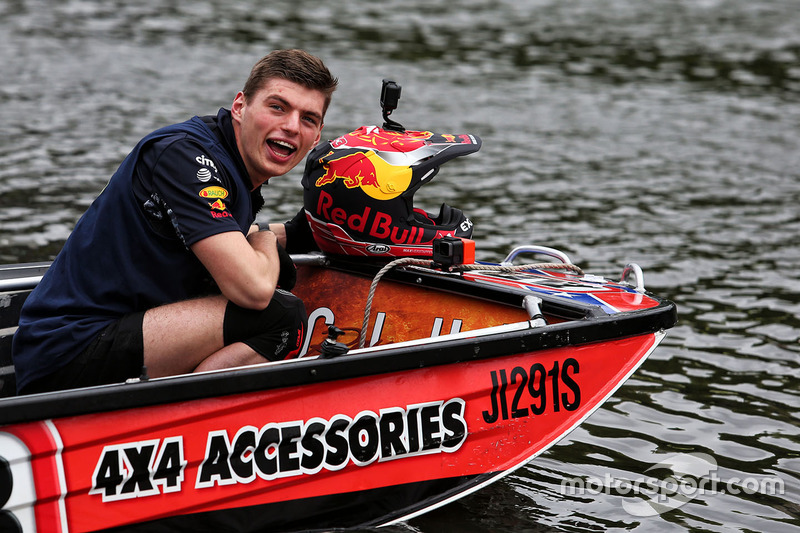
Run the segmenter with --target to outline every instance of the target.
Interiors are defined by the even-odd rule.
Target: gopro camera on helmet
[[[380,102],[383,114],[384,122],[383,128],[387,130],[396,131],[404,131],[403,126],[396,122],[388,118],[391,114],[398,106],[401,93],[401,86],[391,80],[384,79],[382,82],[382,88]]]

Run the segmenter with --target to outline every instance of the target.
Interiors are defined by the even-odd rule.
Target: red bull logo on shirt
[[[211,213],[212,218],[231,218],[232,214],[228,211],[227,212],[227,207],[220,197],[216,200],[208,204],[211,208],[210,215]]]
[[[209,206],[213,209],[220,211],[225,211],[227,208],[225,204],[222,200],[223,199],[217,199],[217,200],[211,203],[209,203]]]

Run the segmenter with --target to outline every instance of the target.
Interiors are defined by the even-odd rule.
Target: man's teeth
[[[271,142],[285,148],[289,150],[295,150],[295,147],[291,144],[283,141],[277,140],[271,140]]]

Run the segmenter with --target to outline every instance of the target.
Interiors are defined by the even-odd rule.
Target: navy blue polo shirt
[[[107,326],[126,314],[211,293],[216,290],[208,272],[188,247],[206,237],[225,232],[236,231],[246,234],[263,202],[259,189],[254,190],[236,146],[229,111],[222,108],[216,117],[199,117],[155,131],[143,139],[125,159],[102,192],[79,221],[42,281],[25,302],[12,350],[19,388],[62,367],[75,357]]]

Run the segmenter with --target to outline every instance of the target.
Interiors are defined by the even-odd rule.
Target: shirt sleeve
[[[231,231],[242,231],[231,207],[235,197],[234,184],[227,174],[200,144],[186,138],[172,139],[166,145],[155,147],[157,155],[151,170],[153,192],[157,194],[177,234],[187,247],[207,237],[220,233]]]

